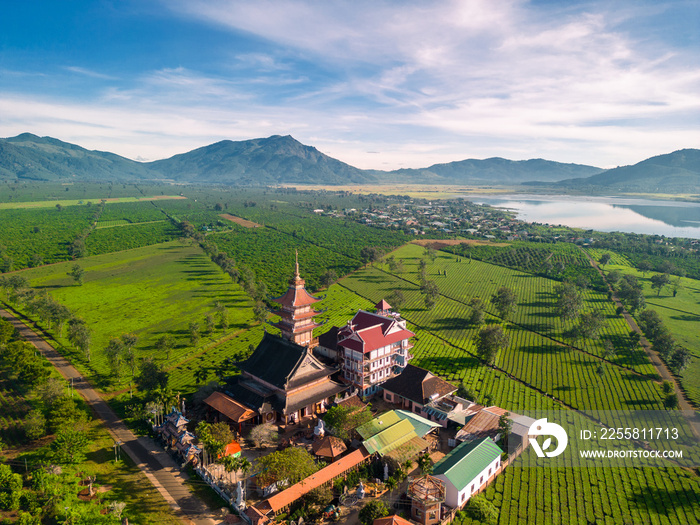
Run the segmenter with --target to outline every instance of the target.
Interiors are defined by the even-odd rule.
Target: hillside
[[[292,137],[276,135],[266,138],[234,142],[226,140],[166,159],[145,164],[151,169],[161,174],[166,178],[180,181],[243,184],[255,184],[298,183],[323,184],[369,183],[376,182],[375,176],[323,154],[313,147],[303,145]]]
[[[450,184],[480,183],[517,184],[534,180],[552,182],[581,177],[587,177],[602,172],[600,168],[584,165],[559,163],[542,159],[533,159],[522,161],[514,161],[497,157],[482,160],[472,159],[441,164],[436,164],[424,169],[404,169],[386,173],[390,177],[394,177],[400,180],[409,180],[417,183],[426,182]]]
[[[573,188],[584,191],[595,191],[599,190],[625,192],[656,193],[695,193],[700,192],[700,149],[683,149],[671,153],[653,157],[633,165],[611,169],[584,179],[572,179],[559,182],[556,186],[563,188]]]
[[[648,159],[637,164],[604,171],[592,166],[560,163],[541,159],[514,161],[496,157],[482,160],[472,159],[433,165],[426,168],[389,171],[362,170],[323,154],[314,147],[305,145],[288,135],[239,141],[225,140],[165,159],[147,163],[134,161],[109,152],[93,151],[52,138],[25,133],[14,138],[0,139],[0,180],[14,180],[63,181],[67,180],[112,181],[162,180],[189,183],[212,183],[232,185],[309,184],[321,185],[402,183],[413,184],[477,184],[545,186],[559,192],[573,191],[587,193],[616,192],[669,193],[700,193],[700,149],[686,149]]]
[[[16,137],[0,140],[0,179],[24,179],[50,181],[65,180],[136,180],[153,177],[151,171],[142,164],[108,152],[91,151],[79,146],[48,137],[39,137],[27,132]]]

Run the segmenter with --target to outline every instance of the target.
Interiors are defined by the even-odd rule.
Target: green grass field
[[[38,289],[46,291],[85,320],[92,330],[92,355],[90,363],[73,350],[66,338],[53,331],[54,336],[65,348],[64,352],[88,374],[94,373],[104,378],[111,375],[103,350],[111,338],[133,331],[139,338],[136,348],[140,357],[154,356],[168,368],[177,369],[178,364],[201,352],[203,347],[223,335],[218,328],[211,337],[203,337],[197,349],[190,346],[188,326],[192,321],[204,326],[205,315],[215,313],[215,302],[220,301],[230,309],[230,332],[249,327],[252,317],[251,303],[246,294],[206,257],[198,246],[176,242],[170,242],[153,246],[81,259],[80,264],[85,270],[84,285],[77,285],[67,274],[74,262],[68,262],[20,272]],[[176,337],[176,345],[168,359],[154,348],[155,341],[168,332]],[[173,380],[178,381],[175,373]]]

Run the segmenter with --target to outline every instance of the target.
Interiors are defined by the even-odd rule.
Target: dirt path
[[[602,270],[594,259],[584,250],[582,250],[588,259],[590,263],[599,273],[606,283],[612,295],[612,299],[617,307],[622,308],[622,313],[631,330],[640,335],[640,343],[662,380],[666,380],[672,383],[678,398],[678,408],[683,411],[693,411],[696,409],[687,399],[676,378],[654,350],[633,317],[626,309],[617,296],[613,288],[607,281]],[[695,432],[696,436],[700,437],[700,424],[690,421],[691,426]]]
[[[138,437],[133,434],[99,395],[74,367],[64,358],[42,337],[15,315],[7,310],[0,308],[0,315],[12,323],[24,338],[38,349],[66,379],[72,381],[74,388],[88,403],[97,417],[104,421],[106,427],[115,441],[121,443],[122,448],[142,471],[184,523],[198,525],[213,525],[222,521],[216,519],[203,502],[190,491],[185,484],[189,478],[163,449],[151,439],[143,436]]]

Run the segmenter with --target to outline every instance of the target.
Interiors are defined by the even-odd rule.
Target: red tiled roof
[[[284,306],[305,306],[313,304],[320,301],[322,299],[313,296],[307,292],[305,288],[302,287],[298,288],[291,285],[285,294],[272,300]]]
[[[232,420],[238,423],[252,418],[256,416],[256,413],[252,410],[240,404],[230,397],[220,392],[214,392],[203,402]]]
[[[256,505],[257,509],[263,514],[267,514],[272,511],[276,513],[283,509],[309,492],[331,481],[366,460],[370,455],[363,446],[335,462],[334,462],[309,477],[279,493],[275,494],[268,499]]]
[[[318,456],[330,458],[335,458],[339,456],[348,449],[343,441],[343,440],[334,436],[327,435],[323,438],[314,442],[312,446],[314,453]]]
[[[389,310],[391,309],[391,305],[384,299],[383,298],[380,302],[375,305],[376,309],[381,311],[385,310]]]
[[[473,416],[460,430],[457,435],[457,439],[466,440],[472,440],[487,437],[495,437],[499,432],[499,418],[507,411],[496,406],[483,409]]]
[[[224,452],[224,457],[234,455],[241,452],[242,451],[241,447],[238,442],[234,441],[232,441],[232,442],[226,445]]]
[[[366,353],[381,347],[407,339],[415,335],[413,332],[405,329],[400,329],[387,335],[382,325],[376,325],[358,329],[355,333],[361,340],[360,342],[355,338],[349,337],[339,342],[338,345],[358,351],[362,351]]]
[[[397,515],[387,516],[389,517],[378,518],[373,521],[373,525],[413,525],[413,523]]]

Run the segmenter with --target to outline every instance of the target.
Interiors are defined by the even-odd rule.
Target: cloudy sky
[[[541,158],[607,167],[635,163],[648,157],[687,147],[700,147],[700,3],[695,0],[662,2],[645,0],[585,2],[545,0],[366,1],[198,0],[7,1],[0,17],[0,136],[7,137],[27,131],[142,160],[163,158],[223,139],[240,140],[286,133],[336,158],[362,168],[424,167],[438,162],[499,156],[511,159]]]

